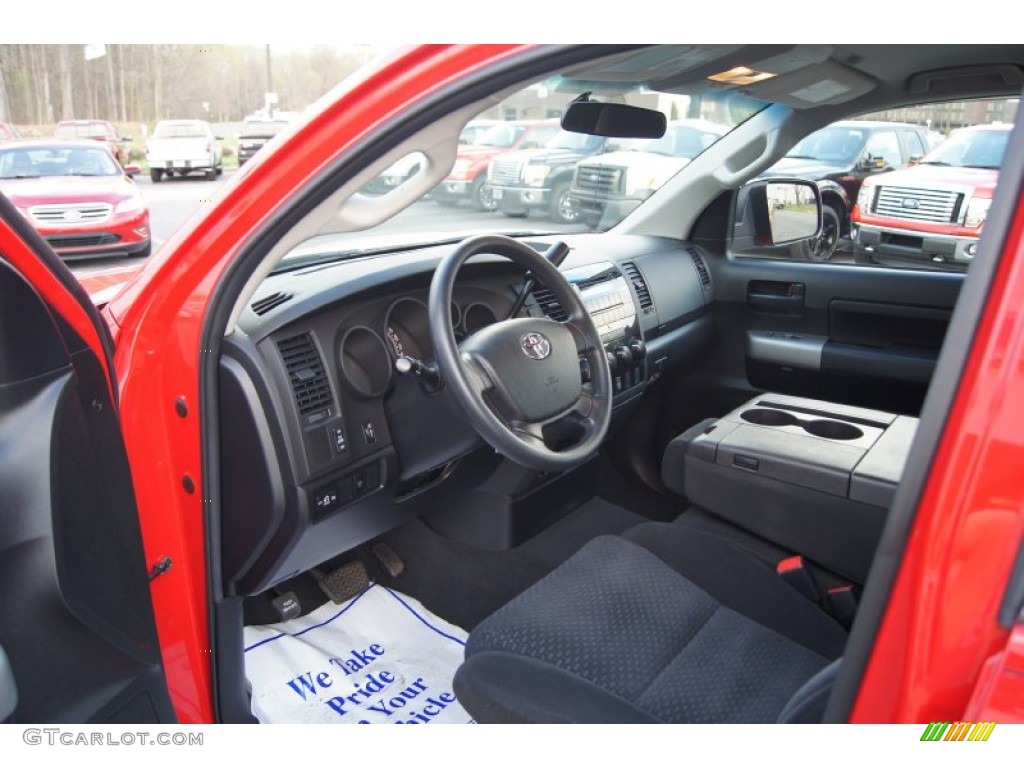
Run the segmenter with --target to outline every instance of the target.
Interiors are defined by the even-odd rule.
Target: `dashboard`
[[[271,275],[263,283],[225,344],[219,371],[219,415],[222,464],[222,567],[230,594],[256,594],[475,488],[498,469],[503,460],[480,440],[432,370],[433,352],[427,302],[433,271],[452,246],[431,247],[344,261]],[[613,379],[615,420],[628,418],[628,412],[665,371],[699,353],[711,337],[712,276],[698,247],[670,239],[604,235],[565,236],[571,252],[560,269],[582,298],[599,331]],[[502,257],[483,255],[475,257],[460,270],[449,312],[457,341],[511,315],[526,281],[522,269]],[[523,299],[518,315],[564,320],[566,315],[550,291],[535,284]],[[530,245],[542,253],[555,238],[537,238]],[[580,378],[586,387],[591,374],[581,359]]]

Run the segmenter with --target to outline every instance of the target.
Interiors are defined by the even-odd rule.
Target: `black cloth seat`
[[[847,637],[845,630],[815,605],[780,580],[771,568],[717,535],[676,524],[650,522],[618,536],[602,536],[591,541],[564,564],[481,623],[469,635],[465,660],[453,680],[458,700],[478,722],[702,723],[805,722],[820,721]]]

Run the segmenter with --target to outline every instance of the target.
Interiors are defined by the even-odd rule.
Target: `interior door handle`
[[[747,302],[750,307],[757,312],[764,314],[799,315],[803,314],[806,286],[802,283],[794,283],[778,281],[751,281],[748,285]]]
[[[17,688],[15,681],[14,674],[7,655],[2,646],[0,646],[0,723],[8,721],[13,715],[16,709],[18,701]]]

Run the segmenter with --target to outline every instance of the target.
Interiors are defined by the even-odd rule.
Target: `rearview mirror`
[[[738,190],[734,221],[733,244],[734,252],[789,245],[810,240],[818,236],[821,226],[821,202],[819,190],[814,183],[803,180],[759,180],[751,183]]]
[[[569,104],[561,120],[561,125],[564,130],[577,133],[619,138],[661,138],[667,129],[667,120],[665,114],[659,111],[624,104],[577,101]]]

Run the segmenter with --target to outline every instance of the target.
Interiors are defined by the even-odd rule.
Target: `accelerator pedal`
[[[321,590],[336,604],[341,604],[354,597],[369,586],[369,578],[365,567],[361,561],[356,560],[346,563],[337,569],[326,574],[315,569],[311,571]]]

